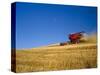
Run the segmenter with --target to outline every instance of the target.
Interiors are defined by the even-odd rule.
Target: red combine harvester
[[[75,43],[79,43],[81,38],[82,38],[85,32],[83,30],[82,32],[72,33],[74,34],[69,34],[68,39],[69,37],[70,42],[64,42],[60,43],[60,46],[62,46],[66,45],[70,43],[75,44]]]
[[[72,33],[74,34],[69,34],[69,39],[71,43],[79,43],[81,38],[82,38],[84,33],[85,33],[83,30],[82,32]]]

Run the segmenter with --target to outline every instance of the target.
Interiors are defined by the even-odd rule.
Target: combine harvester
[[[63,46],[69,44],[75,44],[80,43],[82,38],[84,37],[84,33],[86,32],[83,31],[81,32],[80,32],[69,34],[69,36],[68,37],[70,41],[68,42],[64,42],[60,43],[60,46]]]

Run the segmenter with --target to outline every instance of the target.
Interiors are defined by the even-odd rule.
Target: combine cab
[[[84,32],[79,32],[77,33],[69,34],[69,39],[71,43],[80,43],[80,39],[83,38]]]

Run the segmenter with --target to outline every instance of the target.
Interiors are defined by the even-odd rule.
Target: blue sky
[[[32,48],[36,47],[43,46],[50,44],[62,42],[68,41],[68,34],[76,32],[85,31],[87,33],[96,32],[97,22],[97,8],[95,7],[72,6],[62,5],[44,4],[26,3],[20,2],[22,3],[18,2],[16,4],[16,47],[17,49],[28,48]]]

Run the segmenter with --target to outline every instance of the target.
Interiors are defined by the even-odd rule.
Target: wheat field
[[[36,48],[29,49],[23,50],[17,50],[16,53],[16,72],[29,72],[44,71],[62,70],[78,69],[92,68],[96,68],[97,66],[97,46],[96,42],[88,42],[84,43],[76,44],[71,44],[63,46],[56,45],[54,46],[49,46],[51,47],[48,46]]]

